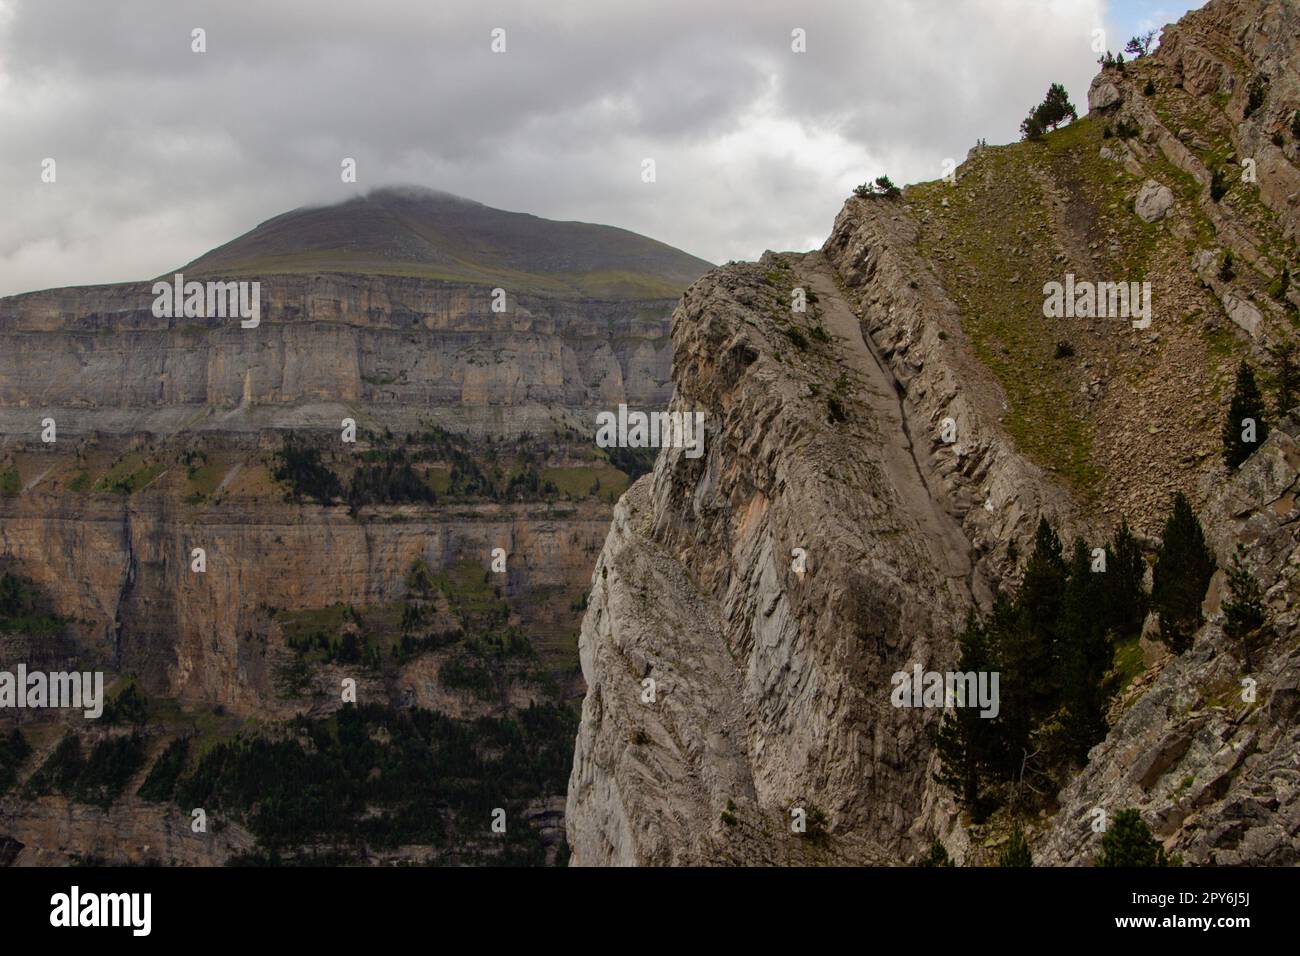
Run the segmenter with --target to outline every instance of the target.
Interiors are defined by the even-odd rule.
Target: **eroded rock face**
[[[956,399],[938,391],[951,368],[938,361],[927,370],[921,340],[933,337],[920,300],[909,310],[886,305],[894,252],[848,209],[822,255],[767,257],[758,265],[718,269],[690,289],[674,318],[676,409],[707,411],[707,453],[694,462],[673,448],[662,451],[652,478],[644,478],[622,500],[595,573],[579,646],[588,687],[569,791],[568,828],[575,864],[770,863],[790,860],[871,862],[905,858],[955,819],[950,805],[932,784],[929,737],[938,713],[890,705],[891,676],[914,665],[942,671],[951,661],[952,637],[968,606],[989,596],[989,572],[971,538],[999,523],[1015,534],[1025,515],[1004,505],[1000,482],[1022,481],[1021,494],[1032,494],[1032,468],[979,427],[983,413],[969,397],[948,410],[961,419],[965,467],[931,455],[929,416]],[[802,346],[779,313],[794,286],[814,290],[815,304]],[[790,834],[790,809],[824,811],[835,839],[823,844]],[[840,285],[861,290],[865,323]],[[656,700],[643,700],[646,680],[654,681]],[[964,473],[980,475],[979,499]],[[894,369],[908,375],[905,401]]]
[[[1277,214],[1287,236],[1294,241],[1300,229],[1300,171],[1296,165],[1296,145],[1281,147],[1272,142],[1274,134],[1286,130],[1300,102],[1300,52],[1295,39],[1300,33],[1300,9],[1286,0],[1251,2],[1244,0],[1220,0],[1203,5],[1163,31],[1160,46],[1152,56],[1188,93],[1208,99],[1224,94],[1229,98],[1224,110],[1232,122],[1231,135],[1238,157],[1255,159],[1260,199]],[[1266,81],[1267,93],[1262,107],[1247,115],[1249,88],[1257,76]],[[1132,104],[1136,98],[1128,94],[1126,101]]]

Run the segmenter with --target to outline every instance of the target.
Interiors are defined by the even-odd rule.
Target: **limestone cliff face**
[[[943,361],[927,362],[927,349],[937,351],[939,325],[920,329],[922,294],[904,302],[885,289],[900,266],[888,237],[847,210],[824,254],[788,255],[712,272],[689,290],[674,318],[676,409],[706,412],[706,452],[694,461],[677,448],[662,451],[653,475],[638,482],[620,504],[596,570],[579,646],[588,687],[569,791],[567,827],[575,864],[752,863],[822,860],[877,862],[908,855],[931,830],[949,827],[952,811],[931,783],[929,749],[936,712],[891,706],[891,676],[900,671],[944,669],[951,662],[952,638],[968,607],[989,596],[988,529],[1015,536],[1036,491],[1050,500],[1035,471],[988,428],[976,397],[957,404],[943,384],[953,373]],[[791,833],[791,809],[825,813],[835,840],[810,842]],[[933,455],[938,414],[960,416],[961,454]],[[802,315],[790,310],[792,289],[811,290],[815,305]]]
[[[587,410],[619,404],[662,408],[669,396],[668,318],[674,299],[591,299],[508,293],[505,312],[493,312],[491,287],[392,276],[290,275],[261,278],[261,325],[245,330],[237,319],[154,318],[151,283],[64,289],[0,298],[0,425],[9,434],[36,433],[41,418],[51,414],[68,434],[177,430],[186,427],[252,430],[310,424],[313,412],[326,422],[352,413],[393,428],[413,426],[419,414],[478,432],[510,435],[546,429],[557,419],[579,422]]]
[[[523,504],[435,510],[394,507],[364,523],[348,515],[347,509],[234,499],[215,507],[190,506],[159,490],[116,501],[114,496],[25,495],[0,501],[0,555],[50,595],[57,613],[76,622],[83,662],[138,675],[148,694],[229,708],[238,713],[290,717],[301,705],[277,694],[272,677],[285,652],[266,610],[326,607],[341,602],[359,607],[399,600],[407,595],[406,577],[417,560],[436,570],[467,560],[488,566],[493,548],[504,548],[511,557],[501,584],[506,598],[568,589],[587,575],[607,522],[608,507],[593,502],[547,510]],[[208,567],[202,574],[191,571],[191,549],[204,548]]]

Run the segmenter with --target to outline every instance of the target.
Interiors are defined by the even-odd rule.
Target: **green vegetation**
[[[65,792],[73,788],[85,764],[79,739],[75,733],[69,732],[59,742],[46,760],[28,780],[24,789],[24,795],[29,798],[39,797],[54,792]]]
[[[1285,417],[1296,404],[1300,393],[1300,371],[1295,360],[1296,350],[1294,344],[1288,340],[1269,347],[1269,352],[1272,363],[1275,392],[1275,407],[1278,417]]]
[[[1242,360],[1237,371],[1235,388],[1222,432],[1225,464],[1230,468],[1238,468],[1267,438],[1269,429],[1264,417],[1264,401],[1257,385],[1253,370],[1246,361]]]
[[[75,733],[69,732],[64,736],[46,761],[27,782],[23,793],[28,799],[59,792],[76,801],[106,808],[114,802],[130,779],[144,763],[144,741],[137,735],[105,737],[97,742],[88,758],[84,757],[80,740]]]
[[[1285,263],[1283,263],[1281,270],[1277,276],[1269,285],[1267,289],[1268,294],[1276,301],[1284,303],[1288,302],[1287,295],[1290,285],[1290,279],[1289,266]]]
[[[957,671],[1001,675],[998,715],[983,718],[977,706],[957,706],[946,712],[935,740],[942,764],[937,779],[952,790],[960,805],[980,821],[1006,800],[1005,788],[1011,786],[1013,803],[1020,801],[1022,784],[1039,793],[1056,792],[1062,769],[1086,761],[1088,750],[1106,734],[1105,708],[1116,682],[1107,679],[1116,662],[1116,644],[1139,634],[1147,601],[1142,582],[1145,565],[1136,541],[1124,523],[1108,545],[1093,552],[1079,539],[1066,559],[1059,538],[1046,519],[1040,519],[1032,552],[1025,565],[1021,588],[1014,598],[999,593],[989,616],[983,620],[972,612],[960,637]]]
[[[611,464],[600,462],[585,467],[547,468],[540,472],[542,486],[554,489],[559,496],[577,500],[587,497],[596,497],[609,502],[616,501],[634,479],[629,478],[630,469],[641,469],[646,458],[649,462],[649,467],[638,471],[638,476],[653,467],[655,449],[626,449],[610,448],[609,452],[651,452],[648,456],[629,455],[622,459],[628,468],[620,469]]]
[[[55,633],[62,627],[62,620],[50,612],[48,602],[31,580],[11,573],[0,574],[0,633],[18,633],[34,635],[47,635]]]
[[[311,500],[323,505],[330,505],[343,495],[343,488],[337,476],[321,463],[320,449],[289,442],[277,454],[277,463],[272,473],[274,478],[290,485],[285,499],[293,501]]]
[[[140,453],[130,453],[98,478],[94,487],[95,491],[130,495],[144,488],[166,469],[164,462],[148,462]]]
[[[189,752],[189,737],[179,737],[171,741],[154,763],[148,775],[138,791],[138,795],[145,800],[161,803],[169,802],[173,797],[177,781],[184,770]]]
[[[962,325],[980,362],[992,372],[1007,395],[1007,410],[1003,424],[1020,450],[1085,498],[1094,493],[1103,476],[1093,454],[1094,428],[1069,379],[1050,367],[1063,334],[1059,323],[1043,321],[1041,288],[1048,281],[1062,281],[1065,268],[1057,260],[1061,241],[1052,225],[1054,196],[1064,194],[1081,216],[1087,213],[1098,231],[1111,237],[1094,266],[1101,272],[1143,279],[1159,253],[1160,232],[1131,215],[1130,182],[1098,155],[1103,143],[1102,121],[1087,115],[1036,142],[986,150],[971,160],[979,175],[968,172],[954,185],[940,181],[908,187],[907,198],[922,222],[918,253],[937,265],[944,290],[961,311]],[[990,222],[1006,224],[991,240]]]
[[[653,466],[657,448],[613,448],[597,453],[571,430],[544,439],[525,434],[511,441],[472,445],[467,437],[432,426],[421,432],[398,437],[389,431],[357,435],[364,450],[331,458],[329,447],[291,438],[273,458],[272,476],[287,485],[286,500],[330,505],[346,503],[355,518],[363,507],[481,501],[526,502],[596,498],[612,502],[634,480]],[[570,463],[575,457],[591,463],[552,468],[546,464],[558,458]]]
[[[134,681],[131,681],[111,699],[106,703],[102,717],[103,722],[109,725],[127,725],[140,726],[146,721],[148,714],[147,700]]]
[[[1266,612],[1260,585],[1246,568],[1242,559],[1243,546],[1239,545],[1233,559],[1233,564],[1226,573],[1231,598],[1224,604],[1224,632],[1229,638],[1238,639],[1246,637],[1262,629],[1266,623]]]
[[[1033,862],[1030,848],[1021,826],[1017,823],[1012,832],[1008,844],[999,855],[998,867],[1016,868],[1033,867]]]
[[[9,468],[0,469],[0,496],[9,497],[16,495],[21,491],[22,486],[19,474],[16,468],[11,467]]]
[[[258,838],[262,851],[280,853],[306,843],[323,844],[348,859],[368,847],[390,848],[408,844],[461,845],[480,840],[503,854],[496,862],[537,863],[544,857],[539,835],[521,822],[523,807],[536,798],[563,792],[567,783],[577,716],[562,705],[531,706],[510,717],[457,721],[428,710],[346,705],[329,719],[295,719],[292,739],[239,738],[211,749],[175,788],[181,808],[200,806],[242,821]],[[498,837],[490,832],[491,813],[498,806],[507,810],[507,833]]]
[[[1132,36],[1125,45],[1124,52],[1128,53],[1136,59],[1148,54],[1156,36],[1156,30],[1150,30],[1142,34]]]
[[[435,500],[434,492],[415,472],[408,462],[390,460],[381,465],[369,465],[358,468],[352,475],[347,492],[347,501],[353,508],[371,504],[431,503]]]
[[[901,191],[886,174],[876,177],[873,183],[864,183],[854,188],[854,195],[860,198],[877,198],[896,199],[901,196]]]
[[[1052,83],[1043,101],[1032,109],[1022,123],[1020,129],[1023,140],[1039,140],[1047,131],[1054,131],[1067,120],[1074,121],[1078,119],[1077,111],[1069,99],[1067,91],[1061,84]]]
[[[951,867],[955,865],[942,842],[936,838],[931,843],[926,855],[919,860],[917,865],[921,867]]]
[[[735,827],[738,823],[738,819],[735,814],[736,806],[733,800],[728,799],[727,803],[720,816],[721,822],[728,827]]]
[[[612,447],[605,450],[609,461],[612,466],[627,475],[628,484],[634,483],[640,477],[652,471],[657,457],[658,449],[648,448],[632,448]]]
[[[80,774],[73,789],[73,795],[78,801],[104,807],[110,806],[119,796],[129,780],[143,765],[145,757],[143,740],[139,735],[134,734],[127,736],[116,736],[102,739],[95,745]]]
[[[1219,202],[1227,192],[1228,186],[1224,170],[1220,168],[1216,168],[1212,172],[1210,191],[1211,199],[1216,202]]]
[[[1216,567],[1216,561],[1206,545],[1200,523],[1181,491],[1175,495],[1170,515],[1165,524],[1154,567],[1151,600],[1152,608],[1159,614],[1161,639],[1176,653],[1180,653],[1188,647],[1195,632],[1202,624],[1201,604]]]
[[[1164,867],[1181,865],[1177,859],[1166,856],[1164,849],[1154,838],[1149,828],[1136,809],[1126,809],[1118,812],[1110,823],[1102,840],[1102,849],[1096,865],[1103,867]]]

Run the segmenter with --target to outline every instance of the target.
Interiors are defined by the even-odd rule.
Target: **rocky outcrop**
[[[1027,497],[1038,487],[1045,500],[1061,501],[991,428],[977,397],[955,395],[952,364],[938,356],[943,318],[927,311],[939,293],[930,288],[906,302],[892,298],[892,279],[909,266],[889,226],[867,215],[852,202],[822,253],[777,257],[712,273],[689,290],[674,319],[676,393],[673,408],[706,411],[708,442],[698,462],[665,448],[654,472],[624,496],[596,570],[580,643],[587,692],[569,792],[568,829],[575,864],[764,863],[800,860],[876,862],[904,858],[954,819],[951,807],[931,783],[930,741],[937,712],[891,706],[891,676],[914,666],[941,671],[951,661],[952,637],[968,606],[989,596],[988,535],[1015,535],[1028,527]],[[830,835],[818,841],[791,834],[791,810],[814,808],[826,814]],[[937,453],[940,414],[956,417],[961,448]],[[809,317],[788,311],[793,288],[811,289],[816,304]]]
[[[1068,528],[1074,527],[1071,497],[1017,450],[1000,423],[1008,403],[996,380],[972,353],[959,310],[917,248],[917,225],[913,217],[851,199],[840,213],[824,249],[861,320],[864,331],[901,386],[900,399],[920,454],[939,478],[936,489],[960,524],[989,580],[999,582],[1014,569],[1005,561],[1008,545],[1022,546],[1031,539],[1040,514]]]

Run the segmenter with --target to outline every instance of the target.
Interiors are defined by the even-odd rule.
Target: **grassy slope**
[[[924,223],[919,244],[940,275],[948,293],[960,307],[979,358],[990,368],[1008,395],[1005,425],[1022,450],[1087,499],[1107,493],[1107,473],[1117,464],[1097,448],[1098,438],[1116,423],[1116,403],[1081,400],[1080,389],[1103,363],[1112,370],[1106,387],[1112,395],[1139,395],[1172,370],[1134,348],[1134,336],[1120,320],[1050,320],[1042,317],[1043,285],[1073,272],[1080,281],[1153,281],[1154,322],[1151,331],[1200,356],[1178,355],[1178,370],[1188,371],[1187,392],[1195,394],[1206,378],[1206,403],[1191,401],[1170,410],[1171,425],[1193,430],[1215,427],[1213,405],[1222,398],[1222,380],[1249,346],[1231,326],[1199,327],[1200,316],[1222,312],[1210,295],[1199,294],[1187,264],[1192,250],[1213,246],[1214,228],[1195,206],[1200,184],[1156,154],[1138,178],[1099,154],[1102,148],[1119,142],[1104,135],[1106,120],[1090,115],[1037,141],[987,149],[964,167],[957,186],[940,181],[909,187],[905,198]],[[1132,212],[1132,195],[1147,175],[1168,184],[1179,198],[1175,214],[1185,220],[1180,236],[1165,223],[1146,224]],[[1130,425],[1138,413],[1155,419],[1158,411],[1129,403]],[[1076,355],[1060,357],[1058,344],[1065,342]]]

